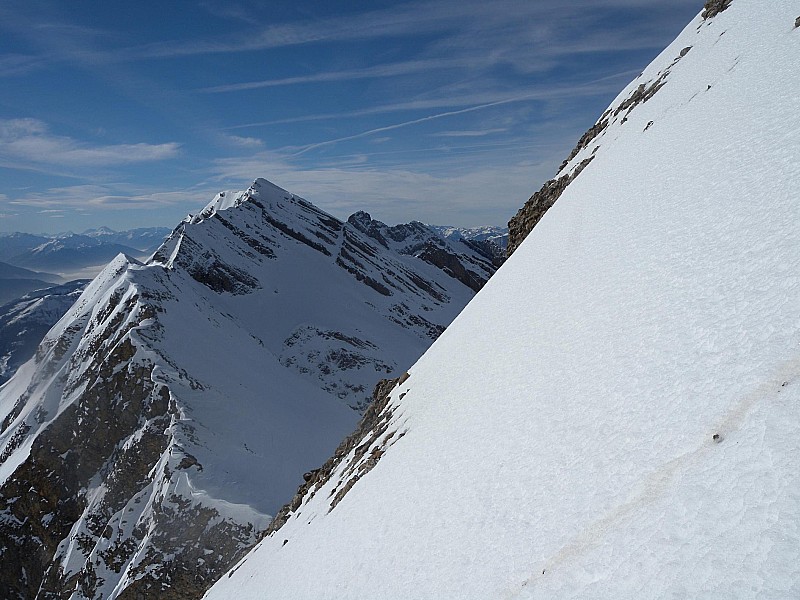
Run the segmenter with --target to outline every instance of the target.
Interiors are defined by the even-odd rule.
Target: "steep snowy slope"
[[[800,109],[800,29],[794,28],[800,9],[796,0],[709,2],[725,9],[706,20],[700,15],[617,99],[559,174],[563,177],[594,156],[500,270],[390,394],[381,411],[328,469],[286,515],[287,519],[208,593],[209,600],[279,598],[503,599],[800,598]]]
[[[0,391],[0,598],[196,598],[246,549],[302,481],[303,472],[321,463],[353,426],[375,383],[387,374],[402,373],[443,330],[495,269],[491,261],[466,244],[449,242],[419,223],[389,227],[359,212],[344,223],[262,179],[245,192],[220,194],[199,214],[181,223],[145,265],[121,254],[105,268],[43,340],[36,353]]]

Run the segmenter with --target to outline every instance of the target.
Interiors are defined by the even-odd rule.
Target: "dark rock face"
[[[417,256],[426,262],[442,269],[445,273],[457,279],[475,291],[479,291],[487,281],[481,275],[465,267],[458,259],[458,257],[433,244],[427,244],[419,252]]]
[[[80,598],[103,599],[102,587],[109,574],[120,574],[125,567],[134,581],[119,598],[199,598],[212,583],[255,539],[253,527],[222,519],[216,510],[189,502],[186,498],[169,492],[173,469],[202,468],[192,456],[182,454],[168,431],[178,412],[167,386],[154,377],[154,363],[139,355],[129,333],[135,326],[158,330],[158,309],[135,296],[115,292],[101,311],[82,328],[68,328],[60,339],[43,341],[37,354],[42,362],[67,361],[80,376],[64,381],[62,395],[81,389],[80,400],[67,407],[34,441],[29,456],[0,489],[0,545],[3,567],[0,571],[0,599],[67,598],[78,592]],[[64,541],[70,540],[83,560],[75,569],[63,571]],[[79,334],[93,335],[92,342],[68,353]],[[4,422],[4,429],[12,425],[20,411],[14,411]],[[103,494],[89,494],[101,477]],[[23,422],[18,427],[28,431],[31,426]],[[164,456],[173,457],[159,469]],[[42,422],[48,415],[43,412],[36,417]],[[119,315],[133,317],[124,324]],[[147,504],[147,516],[141,510]]]
[[[478,242],[464,239],[455,241],[447,241],[431,227],[416,221],[391,227],[377,220],[373,220],[368,213],[360,211],[350,216],[345,227],[343,243],[337,258],[337,264],[353,274],[356,278],[385,295],[393,295],[391,288],[421,291],[439,301],[445,299],[433,283],[411,273],[398,273],[384,269],[380,282],[364,273],[372,266],[380,266],[373,260],[379,253],[378,249],[358,240],[353,234],[348,235],[348,227],[352,227],[386,249],[392,248],[399,253],[416,257],[436,267],[476,292],[480,289],[503,261],[503,251],[491,241]]]
[[[140,428],[144,433],[133,462],[129,457],[119,457],[130,471],[118,482],[126,487],[138,483],[136,462],[148,460],[153,451],[159,454],[164,449],[163,432],[169,408],[160,390],[156,388],[149,376],[149,365],[143,363],[135,365],[128,362],[136,351],[115,327],[108,327],[110,337],[99,341],[114,348],[106,360],[99,360],[85,372],[86,391],[82,402],[68,407],[48,429],[48,435],[35,440],[30,456],[0,490],[1,511],[12,518],[0,522],[0,547],[4,548],[2,570],[0,574],[0,598],[34,598],[43,580],[44,589],[58,597],[65,586],[72,590],[75,585],[93,587],[89,573],[67,582],[47,570],[60,540],[65,538],[86,507],[85,493],[89,480],[98,472],[119,442]],[[91,537],[100,537],[107,524],[96,514],[88,533],[78,539],[78,544],[92,545]],[[113,365],[129,365],[116,371]]]
[[[706,0],[702,16],[705,19],[712,18],[727,9],[731,4],[733,0]]]

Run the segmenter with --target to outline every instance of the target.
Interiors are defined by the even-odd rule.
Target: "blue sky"
[[[342,218],[359,209],[389,223],[412,220],[467,226],[505,223],[543,181],[553,176],[559,163],[620,90],[666,46],[702,7],[702,0],[464,0],[283,2],[218,1],[131,2],[0,0],[0,231],[57,232],[106,225],[119,229],[156,225],[173,226],[188,213],[198,211],[218,190],[246,188],[255,177],[264,177]]]

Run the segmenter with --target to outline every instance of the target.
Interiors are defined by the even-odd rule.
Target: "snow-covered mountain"
[[[466,239],[478,242],[484,242],[489,241],[497,245],[504,251],[507,245],[508,239],[508,227],[487,226],[467,228],[450,226],[434,225],[430,226],[444,237],[448,239],[455,240]]]
[[[156,227],[138,228],[121,231],[116,231],[108,227],[102,226],[102,227],[86,230],[81,234],[90,237],[107,244],[117,244],[137,249],[142,252],[147,253],[155,251],[171,232],[170,228]]]
[[[446,240],[420,222],[390,227],[361,212],[342,222],[262,179],[245,192],[219,194],[203,211],[181,223],[145,265],[121,254],[111,262],[45,337],[33,357],[0,390],[0,598],[196,598],[250,546],[302,480],[304,472],[322,463],[355,424],[378,379],[402,374],[436,338],[495,270],[492,260],[470,244]]]
[[[800,344],[800,68],[800,4],[795,0],[709,0],[704,11],[616,98],[552,181],[511,226],[515,252],[438,340],[393,388],[388,385],[370,417],[309,482],[255,549],[209,591],[207,599],[501,599],[800,598]]]
[[[120,253],[135,255],[142,254],[134,248],[114,243],[107,243],[93,237],[71,233],[48,239],[46,242],[7,259],[11,264],[25,268],[60,273],[65,273],[75,272],[92,266],[103,265]]]
[[[8,380],[18,367],[33,356],[39,343],[52,326],[61,318],[74,303],[89,281],[85,280],[76,280],[62,285],[54,286],[28,293],[19,298],[0,307],[0,385]]]
[[[51,238],[45,236],[19,232],[12,232],[10,233],[0,233],[0,261],[6,262],[13,257],[24,253],[43,244],[48,242]]]

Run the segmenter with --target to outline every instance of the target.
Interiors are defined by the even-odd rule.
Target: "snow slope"
[[[0,598],[96,598],[157,597],[162,599],[198,597],[246,549],[302,481],[303,472],[319,465],[354,425],[376,382],[389,374],[400,374],[417,359],[494,271],[492,260],[465,243],[448,241],[419,223],[389,227],[359,212],[344,223],[261,178],[247,191],[220,193],[202,212],[183,221],[145,264],[120,254],[93,280],[74,305],[47,334],[34,355],[0,391]]]
[[[800,6],[796,0],[733,0],[730,7],[707,21],[699,17],[613,102],[606,126],[562,168],[562,177],[593,154],[593,158],[512,256],[391,393],[380,435],[365,434],[366,449],[350,451],[289,518],[207,593],[208,600],[279,598],[503,599],[799,598],[800,590],[800,113],[799,29],[793,28]],[[648,100],[616,109],[663,77],[663,85]]]

